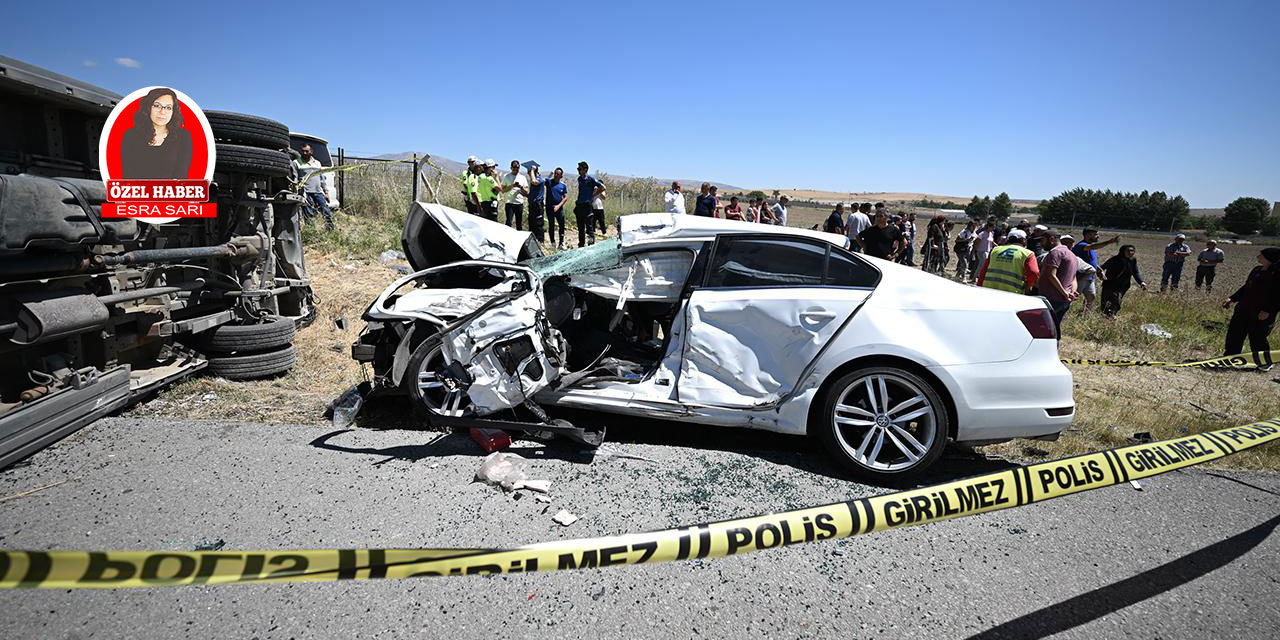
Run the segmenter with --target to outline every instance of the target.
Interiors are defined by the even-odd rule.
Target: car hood
[[[531,233],[512,229],[500,223],[434,203],[414,202],[409,209],[402,235],[402,246],[408,261],[415,272],[464,260],[484,260],[511,263],[543,255],[541,249]]]

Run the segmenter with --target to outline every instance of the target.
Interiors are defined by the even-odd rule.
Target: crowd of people
[[[1136,246],[1120,243],[1119,235],[1103,240],[1097,229],[1084,228],[1079,238],[1022,220],[1012,226],[1007,222],[970,220],[956,233],[956,223],[939,214],[927,222],[921,247],[921,268],[942,276],[954,257],[953,277],[960,282],[1022,294],[1044,296],[1060,334],[1061,326],[1073,304],[1080,303],[1086,313],[1096,306],[1106,317],[1115,317],[1121,310],[1125,296],[1134,283],[1144,291],[1149,288],[1138,267]],[[1241,354],[1246,337],[1252,352],[1269,352],[1268,338],[1280,309],[1280,248],[1265,248],[1257,254],[1258,265],[1250,273],[1242,287],[1222,301],[1223,308],[1236,307],[1227,328],[1225,354]],[[915,214],[889,214],[882,204],[856,203],[847,210],[841,202],[822,224],[823,231],[848,235],[853,250],[914,267]],[[1180,232],[1164,249],[1160,291],[1178,290],[1184,264],[1194,253]],[[1195,289],[1212,293],[1218,265],[1225,261],[1225,253],[1211,238],[1196,256]],[[1099,251],[1118,244],[1115,254],[1099,263]],[[1270,364],[1259,368],[1270,371]]]
[[[1097,229],[1083,228],[1080,238],[1023,220],[1013,225],[994,219],[969,221],[956,233],[956,222],[937,214],[924,225],[920,268],[942,276],[954,258],[953,278],[961,282],[1009,292],[1045,297],[1058,330],[1078,300],[1086,313],[1096,306],[1101,313],[1112,318],[1121,311],[1126,294],[1135,283],[1144,291],[1149,288],[1139,269],[1134,244],[1121,244],[1119,235],[1102,240]],[[558,167],[544,178],[537,163],[510,162],[510,171],[500,175],[494,160],[482,161],[472,156],[459,180],[467,212],[498,222],[500,203],[506,225],[523,230],[527,214],[528,228],[540,242],[546,241],[565,249],[565,218],[570,196],[563,169]],[[862,202],[848,207],[838,203],[822,224],[824,231],[848,236],[853,251],[915,267],[916,214],[905,212],[891,214],[883,203]],[[1280,249],[1266,248],[1258,254],[1259,263],[1241,288],[1221,302],[1224,308],[1236,307],[1227,331],[1226,353],[1239,353],[1247,337],[1252,351],[1269,351],[1268,337],[1280,308]],[[787,226],[790,197],[781,194],[771,205],[765,197],[751,197],[745,204],[737,194],[723,201],[716,185],[703,182],[693,201],[692,215],[771,225]],[[577,164],[577,189],[572,208],[576,223],[579,247],[594,243],[596,229],[607,236],[604,209],[608,188],[590,172],[586,161]],[[1164,248],[1160,291],[1178,290],[1185,260],[1194,254],[1182,233]],[[1225,253],[1210,239],[1196,257],[1195,287],[1212,293],[1218,265],[1225,261]],[[686,215],[686,197],[679,181],[673,181],[663,198],[666,212]],[[1118,244],[1115,254],[1099,263],[1099,251]]]

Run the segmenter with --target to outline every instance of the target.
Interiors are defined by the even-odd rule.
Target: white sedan
[[[1043,299],[968,287],[923,272],[849,251],[847,237],[814,231],[663,213],[620,217],[618,238],[544,257],[530,234],[438,205],[414,203],[409,214],[402,243],[415,272],[391,284],[366,310],[367,328],[353,347],[353,358],[372,365],[375,391],[405,393],[428,420],[438,424],[467,424],[467,418],[550,424],[542,407],[555,406],[814,436],[853,473],[882,479],[922,471],[940,456],[948,440],[982,445],[1017,438],[1055,439],[1074,415],[1071,374],[1059,361],[1054,325]]]

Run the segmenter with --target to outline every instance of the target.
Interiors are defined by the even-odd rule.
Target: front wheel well
[[[948,437],[954,440],[958,432],[957,409],[948,389],[935,375],[922,365],[907,358],[889,355],[869,355],[854,359],[841,365],[829,373],[817,390],[810,405],[807,428],[811,430],[813,425],[818,423],[819,416],[825,395],[838,379],[852,371],[862,368],[874,366],[888,366],[897,367],[911,372],[919,376],[929,383],[942,399],[946,407],[949,420]]]

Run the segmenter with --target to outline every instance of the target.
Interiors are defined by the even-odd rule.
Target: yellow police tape
[[[1210,461],[1280,439],[1280,418],[1163,441],[1136,445],[995,472],[927,487],[774,514],[643,533],[541,543],[510,549],[457,548],[338,550],[80,552],[68,551],[0,551],[0,588],[106,588],[162,585],[326,581],[549,571],[727,556],[799,543],[847,537],[1007,509],[1084,491],[1123,483]]]
[[[1190,368],[1217,369],[1249,369],[1264,365],[1272,365],[1280,360],[1280,351],[1274,350],[1262,352],[1244,353],[1197,361],[1179,362],[1146,361],[1124,360],[1070,359],[1062,359],[1063,364],[1102,366],[1141,367]]]

